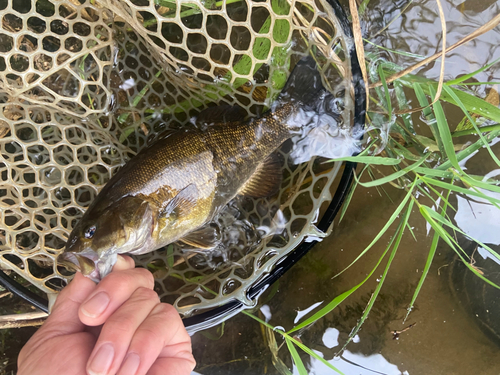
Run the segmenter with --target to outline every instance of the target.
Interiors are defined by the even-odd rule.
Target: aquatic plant
[[[330,363],[306,349],[300,341],[293,340],[292,336],[329,314],[364,284],[370,281],[380,265],[384,268],[365,310],[341,349],[340,354],[357,334],[371,311],[383,286],[403,236],[409,234],[414,235],[408,223],[409,219],[418,212],[432,230],[432,240],[422,274],[408,305],[405,321],[411,313],[435,256],[438,243],[442,241],[453,249],[470,271],[487,283],[496,288],[500,288],[474,265],[473,255],[468,254],[457,240],[457,234],[465,236],[490,253],[493,258],[500,259],[500,255],[478,239],[467,234],[453,222],[449,212],[456,211],[449,199],[452,194],[459,194],[487,202],[500,211],[500,201],[493,193],[500,193],[500,181],[495,178],[468,174],[460,163],[483,147],[487,150],[492,160],[500,167],[500,161],[490,147],[500,134],[500,108],[488,101],[492,98],[480,98],[468,89],[473,85],[492,85],[498,82],[470,82],[471,78],[497,64],[500,59],[495,60],[477,70],[448,81],[444,81],[446,53],[468,41],[490,30],[500,23],[498,15],[462,40],[446,49],[446,31],[443,12],[438,1],[443,29],[442,36],[442,51],[428,58],[421,57],[421,61],[406,69],[379,57],[379,51],[386,50],[392,53],[415,57],[407,52],[387,49],[361,37],[359,19],[354,1],[350,1],[359,58],[365,62],[364,76],[369,88],[367,95],[371,104],[366,115],[368,125],[365,149],[359,155],[335,160],[355,161],[359,165],[354,184],[344,204],[340,216],[340,222],[347,212],[355,190],[374,187],[382,191],[387,183],[406,192],[400,202],[395,202],[395,210],[368,246],[355,256],[350,265],[336,275],[337,277],[358,261],[391,229],[396,228],[382,254],[369,273],[363,280],[312,312],[311,316],[286,331],[276,330],[283,337],[300,374],[307,374],[306,369],[294,346],[298,347],[331,367]],[[441,57],[441,73],[438,81],[411,74],[412,71]],[[463,120],[456,126],[451,126],[446,117],[442,103],[452,104],[463,113]],[[415,129],[411,116],[413,112],[422,113],[424,120],[431,130],[432,136],[420,134]],[[463,145],[459,137],[474,134],[478,140]],[[364,53],[362,47],[364,43],[371,45],[372,52]],[[359,13],[365,9],[369,1],[364,1],[359,8]],[[247,313],[262,324],[269,326],[257,317]],[[409,105],[411,98],[416,98],[416,104]],[[422,203],[423,198],[430,200],[431,204]]]

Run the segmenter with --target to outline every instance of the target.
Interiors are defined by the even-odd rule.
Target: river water
[[[500,374],[500,347],[479,328],[485,316],[472,313],[482,306],[469,306],[468,293],[481,299],[482,288],[476,284],[467,291],[459,283],[467,277],[465,267],[460,267],[452,250],[441,241],[428,276],[408,320],[403,324],[408,306],[425,264],[432,236],[416,208],[408,221],[417,239],[406,232],[381,292],[360,332],[341,355],[337,355],[361,316],[383,271],[384,262],[371,279],[331,313],[297,334],[303,343],[320,354],[346,375],[385,374],[452,374],[459,375],[478,374],[491,375]],[[403,192],[392,187],[384,186],[386,192],[358,187],[342,222],[336,222],[332,234],[312,250],[279,281],[278,291],[269,301],[263,295],[260,306],[253,313],[273,325],[290,329],[337,296],[363,280],[376,263],[395,230],[395,226],[359,261],[337,278],[331,279],[352,262],[380,231],[403,197]],[[262,327],[250,317],[241,314],[225,323],[222,338],[215,340],[222,330],[221,326],[193,335],[194,352],[198,362],[196,372],[200,374],[280,374],[273,364],[273,350]],[[369,1],[361,22],[365,38],[386,48],[429,56],[441,50],[441,29],[436,1],[413,2],[382,34],[372,37],[402,11],[410,1]],[[466,233],[494,247],[500,245],[500,211],[482,202],[468,200],[461,196],[451,196],[450,201],[457,211],[449,210],[448,214]],[[442,1],[447,27],[447,46],[455,43],[500,12],[499,1]],[[473,71],[500,57],[500,31],[498,27],[448,54],[445,67],[446,81]],[[482,175],[500,173],[484,149],[462,163],[468,173]],[[383,58],[407,67],[419,60],[414,57],[402,56],[367,45],[367,50],[376,52]],[[334,372],[319,361],[304,353],[299,353],[310,374],[330,374]],[[496,65],[475,77],[480,82],[500,80],[500,67]],[[444,105],[447,119],[452,129],[464,116],[451,105]],[[417,71],[419,75],[434,79],[439,78],[439,60]],[[498,264],[484,259],[480,248],[474,256],[478,264],[485,265],[492,274],[497,273]],[[495,85],[480,85],[471,87],[483,99]],[[412,119],[417,131],[428,133],[427,125],[420,121],[419,114],[413,114]],[[285,345],[277,352],[285,364],[291,368],[292,363]],[[498,309],[484,312],[490,314],[488,324],[494,325]],[[392,332],[409,326],[413,326],[395,338]],[[495,154],[500,155],[500,144],[492,147]],[[463,137],[463,142],[475,141],[476,137]],[[500,303],[500,294],[488,294],[487,298],[496,297]],[[276,334],[277,346],[282,343],[280,336]],[[465,247],[470,246],[466,239],[461,239]],[[421,203],[431,205],[422,198]],[[299,374],[295,366],[292,373]]]

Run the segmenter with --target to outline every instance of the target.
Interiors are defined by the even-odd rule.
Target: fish
[[[218,231],[209,224],[221,209],[238,195],[257,197],[271,196],[277,192],[281,184],[281,163],[275,152],[284,141],[299,133],[309,118],[304,109],[325,92],[320,73],[313,58],[308,55],[297,63],[278,98],[267,112],[259,118],[244,120],[246,112],[238,107],[225,105],[207,108],[198,115],[195,126],[169,132],[129,160],[106,184],[70,233],[64,250],[57,258],[58,264],[80,271],[97,282],[110,272],[119,254],[137,255],[147,253],[178,241],[200,249],[211,249],[218,245]]]

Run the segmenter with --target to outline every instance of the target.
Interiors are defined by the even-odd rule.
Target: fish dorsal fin
[[[172,214],[176,214],[178,216],[184,213],[189,213],[193,209],[196,204],[198,196],[198,188],[193,184],[191,184],[180,190],[178,194],[170,200],[163,210],[164,215],[168,216]]]
[[[206,249],[206,250],[215,248],[220,242],[220,235],[219,231],[215,228],[209,225],[202,227],[197,229],[179,240],[184,243],[195,248]]]
[[[278,192],[282,179],[282,175],[280,159],[276,154],[272,154],[258,166],[253,174],[250,178],[240,189],[238,193],[242,195],[248,196],[256,198],[271,196]]]
[[[246,111],[242,108],[238,106],[232,106],[224,104],[219,106],[207,108],[200,112],[196,120],[197,125],[209,124],[213,123],[242,121],[246,116]]]
[[[320,91],[324,90],[322,82],[322,78],[315,61],[310,55],[301,59],[296,65],[292,71],[285,85],[280,94],[280,98],[284,100],[292,99],[307,105],[312,103],[311,102],[319,96]]]

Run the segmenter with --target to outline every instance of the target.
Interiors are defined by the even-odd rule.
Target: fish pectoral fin
[[[246,116],[246,111],[242,108],[238,106],[221,105],[219,106],[206,108],[197,116],[196,123],[198,125],[214,123],[225,122],[231,122],[242,121]]]
[[[209,225],[200,228],[190,233],[184,237],[178,240],[188,245],[193,247],[207,250],[215,248],[220,242],[220,232],[215,228]]]
[[[170,200],[163,210],[163,216],[168,216],[172,214],[176,214],[178,216],[189,213],[195,206],[197,201],[198,195],[198,189],[194,184],[190,184],[181,190],[180,190],[178,194]]]
[[[238,194],[257,198],[271,196],[278,192],[282,181],[282,175],[280,159],[277,154],[272,154],[258,166],[253,174],[247,182],[242,186],[238,192]]]

